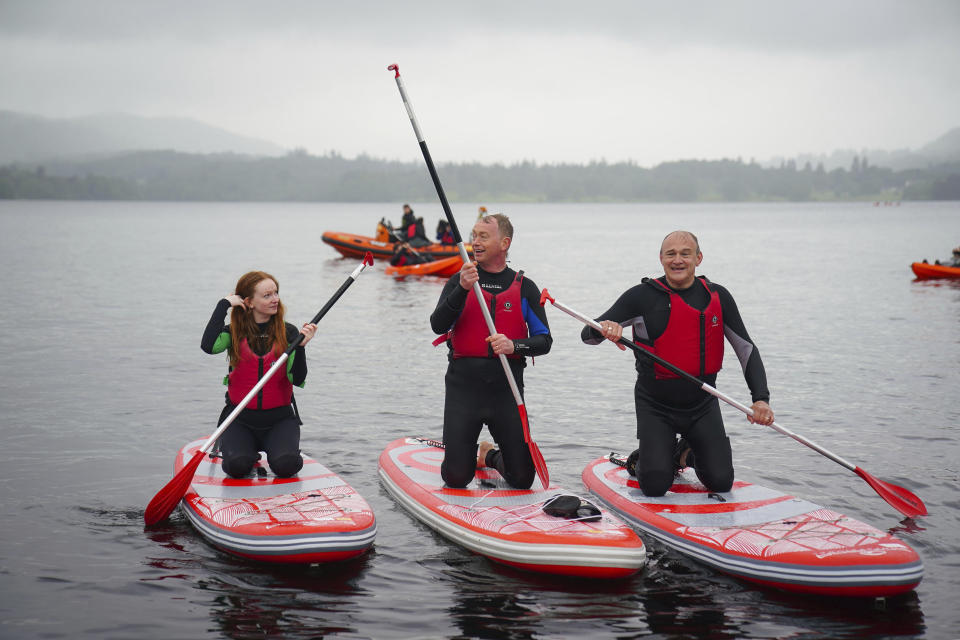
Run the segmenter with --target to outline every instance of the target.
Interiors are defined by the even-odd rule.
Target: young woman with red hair
[[[242,276],[237,283],[234,292],[219,301],[205,330],[201,342],[202,351],[212,354],[228,352],[229,370],[224,382],[227,386],[226,404],[217,423],[221,423],[252,389],[299,332],[304,334],[304,339],[287,360],[286,372],[279,372],[270,379],[220,437],[220,448],[224,473],[237,478],[248,475],[259,458],[259,451],[266,451],[269,467],[278,477],[294,476],[303,465],[299,444],[301,422],[293,401],[293,386],[303,386],[307,371],[304,347],[314,335],[317,328],[315,324],[305,324],[300,330],[285,321],[276,278],[262,271],[252,271]],[[231,312],[229,325],[222,324],[227,310]]]

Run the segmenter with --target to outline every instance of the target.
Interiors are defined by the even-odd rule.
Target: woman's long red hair
[[[229,349],[230,364],[234,368],[239,362],[239,346],[245,338],[253,349],[260,334],[260,329],[254,319],[252,310],[247,309],[244,305],[232,306],[229,329],[231,337]],[[271,319],[267,331],[274,354],[278,356],[286,349],[288,345],[284,315],[284,307],[281,300],[278,306],[277,312]],[[279,293],[279,285],[276,278],[264,271],[252,271],[241,276],[236,285],[235,294],[239,296],[245,300],[254,296],[256,286],[264,280],[272,280],[276,285]]]

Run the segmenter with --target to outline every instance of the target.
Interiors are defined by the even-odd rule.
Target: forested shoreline
[[[867,158],[855,157],[850,167],[825,171],[822,165],[798,167],[792,160],[773,168],[737,159],[675,161],[647,168],[632,163],[542,164],[523,162],[510,165],[467,163],[440,164],[438,168],[447,196],[453,201],[490,202],[642,202],[910,200],[960,200],[960,163],[932,165],[922,169],[895,170],[870,164]],[[280,157],[259,157],[234,154],[190,154],[171,151],[143,151],[81,161],[52,161],[41,164],[11,164],[0,168],[0,199],[71,199],[80,200],[365,202],[424,201],[437,197],[423,162],[399,162],[360,156],[351,160],[333,152],[319,157],[299,150]]]

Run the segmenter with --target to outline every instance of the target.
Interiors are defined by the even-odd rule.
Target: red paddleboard
[[[638,529],[653,536],[672,549],[738,578],[788,591],[825,595],[873,597],[894,595],[914,589],[923,577],[923,565],[916,551],[892,535],[837,512],[781,492],[739,480],[729,493],[712,493],[700,484],[692,468],[679,473],[670,491],[658,499],[645,496],[623,466],[626,456],[611,454],[589,463],[581,477],[589,490]]]
[[[257,463],[251,476],[243,479],[232,479],[221,470],[220,458],[212,458],[208,455],[202,461],[179,507],[202,536],[215,546],[234,555],[271,563],[322,563],[349,559],[361,555],[372,546],[376,533],[374,514],[367,502],[342,479],[316,460],[304,455],[304,465],[298,475],[291,478],[276,478],[263,460]],[[186,445],[176,456],[176,472],[188,463],[206,440],[197,440]]]
[[[551,498],[566,493],[559,488],[520,490],[510,488],[494,469],[481,469],[468,487],[461,489],[446,488],[439,472],[444,452],[431,441],[417,438],[402,438],[391,442],[379,457],[379,471],[382,483],[392,497],[416,518],[445,537],[496,562],[526,570],[550,574],[598,578],[614,578],[632,575],[644,566],[646,555],[643,543],[631,528],[608,512],[602,512],[599,520],[567,519],[546,514],[542,508]]]

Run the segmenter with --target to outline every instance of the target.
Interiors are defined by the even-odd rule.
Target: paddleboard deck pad
[[[598,578],[612,578],[632,575],[645,565],[646,554],[643,542],[631,528],[608,511],[603,510],[598,518],[566,518],[548,515],[542,509],[553,498],[566,493],[560,488],[518,490],[510,487],[494,469],[485,468],[477,470],[475,479],[464,489],[447,488],[441,478],[440,467],[444,454],[441,443],[419,438],[410,437],[397,439],[388,445],[379,457],[379,472],[382,484],[394,499],[417,519],[455,543],[499,563],[526,570],[550,574]]]
[[[319,462],[305,455],[303,469],[293,478],[277,478],[262,459],[257,463],[251,476],[241,479],[231,478],[223,472],[219,459],[207,455],[200,464],[180,505],[190,522],[207,541],[226,552],[246,558],[273,563],[324,563],[349,559],[361,555],[372,546],[376,533],[375,517],[368,503],[346,482]],[[176,471],[187,465],[205,441],[198,440],[185,445],[176,456]]]
[[[581,474],[585,486],[604,503],[645,534],[650,534],[671,548],[726,573],[748,581],[788,591],[824,595],[871,597],[889,596],[914,589],[923,576],[923,564],[912,548],[888,533],[824,507],[778,491],[738,480],[729,493],[712,493],[701,484],[691,468],[677,475],[674,484],[663,497],[646,497],[624,467],[626,456],[613,453],[590,462]]]

